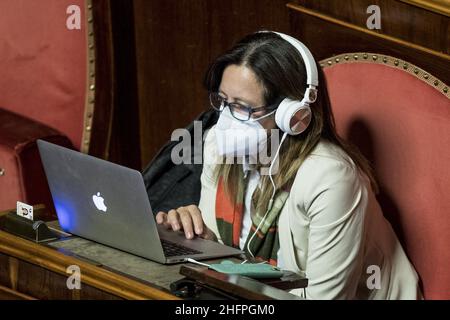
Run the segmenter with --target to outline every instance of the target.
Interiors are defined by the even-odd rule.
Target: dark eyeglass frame
[[[227,102],[225,98],[221,96],[218,92],[211,92],[210,91],[209,96],[210,103],[213,109],[219,112],[221,112],[226,108],[224,107],[229,107],[231,113],[234,118],[240,121],[247,121],[251,119],[251,115],[254,113],[262,111],[269,111],[269,112],[274,110],[278,107],[278,103],[276,103],[271,105],[258,107],[254,108],[247,106],[241,104],[236,102],[232,103]],[[238,108],[243,109],[248,113],[248,117],[247,119],[237,118],[234,114],[233,110],[235,109],[233,108]],[[218,108],[212,104],[212,96],[215,95],[222,101],[221,106],[222,107]],[[266,115],[264,115],[260,117],[264,117]],[[259,117],[255,119],[256,121]]]

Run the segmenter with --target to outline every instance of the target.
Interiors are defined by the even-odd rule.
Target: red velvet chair
[[[92,101],[94,74],[89,73],[93,63],[92,26],[87,22],[90,8],[84,0],[16,0],[0,2],[0,201],[0,210],[14,208],[17,200],[32,204],[43,203],[52,209],[51,199],[36,147],[36,139],[43,139],[82,151],[87,152],[89,145],[93,106]],[[67,28],[66,21],[74,12],[67,9],[73,5],[79,6],[81,17],[81,30]]]
[[[405,61],[384,55],[357,53],[341,55],[321,61],[325,74],[338,131],[345,138],[355,143],[372,162],[381,188],[379,199],[385,215],[391,222],[420,277],[425,299],[450,299],[450,198],[448,194],[450,189],[450,172],[448,168],[450,161],[450,96],[449,87],[425,71]]]

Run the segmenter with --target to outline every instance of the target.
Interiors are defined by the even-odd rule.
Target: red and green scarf
[[[289,190],[279,190],[276,195],[271,208],[255,237],[253,236],[264,215],[258,212],[252,213],[251,217],[252,223],[245,245],[245,251],[248,252],[247,248],[248,242],[251,238],[250,250],[254,255],[256,259],[267,261],[272,265],[277,265],[277,256],[279,248],[278,223],[278,217],[289,195]],[[226,193],[222,177],[219,177],[218,186],[216,196],[216,203],[215,208],[217,225],[222,240],[224,244],[232,247],[239,248],[239,243],[243,219],[244,209],[244,191],[240,192],[237,196],[235,204]]]

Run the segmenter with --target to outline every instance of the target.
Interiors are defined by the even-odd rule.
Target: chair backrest
[[[450,172],[448,168],[450,161],[450,96],[449,87],[425,71],[405,61],[384,55],[363,53],[349,53],[322,60],[321,65],[324,70],[337,127],[340,135],[358,146],[362,152],[373,164],[381,189],[379,200],[385,215],[391,222],[410,259],[415,267],[420,277],[423,292],[426,299],[450,299]]]
[[[66,135],[77,149],[81,149],[85,119],[85,113],[88,71],[86,17],[86,0],[15,0],[13,1],[0,1],[0,107],[22,115],[45,124]],[[66,22],[73,12],[69,7],[74,5],[80,8],[82,30],[75,29],[71,30],[67,27]]]

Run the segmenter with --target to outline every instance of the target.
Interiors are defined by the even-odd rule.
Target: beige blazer
[[[353,162],[344,151],[330,143],[322,141],[307,158],[297,172],[291,191],[279,218],[279,227],[280,249],[286,269],[305,272],[310,282],[304,295],[303,290],[292,290],[291,292],[308,299],[421,299],[417,274],[407,257],[389,223],[384,217],[366,176],[360,173]],[[214,178],[214,170],[217,157],[214,129],[211,129],[205,139],[203,172],[201,177],[202,189],[199,207],[206,225],[220,238],[215,218],[215,204],[217,184]]]

